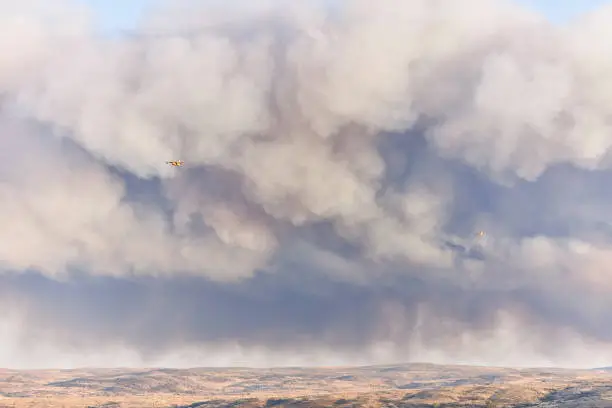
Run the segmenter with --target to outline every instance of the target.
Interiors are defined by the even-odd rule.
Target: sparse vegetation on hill
[[[131,408],[226,408],[283,407],[324,408],[375,407],[436,408],[467,407],[477,408],[532,407],[612,407],[612,373],[602,370],[524,370],[461,366],[438,366],[426,364],[409,364],[395,366],[309,369],[303,368],[256,369],[206,369],[198,368],[186,370],[159,369],[143,370],[62,370],[24,371],[4,370],[0,376],[0,407]]]

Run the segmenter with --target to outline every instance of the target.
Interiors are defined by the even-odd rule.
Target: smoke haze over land
[[[607,365],[612,357],[612,190],[610,186],[612,159],[612,7],[606,7],[560,27],[510,2],[487,0],[346,0],[341,2],[269,1],[252,2],[166,1],[149,13],[136,34],[104,39],[94,33],[88,10],[70,2],[0,1],[0,231],[0,366],[27,367],[89,365],[213,365],[356,364],[396,361],[466,362],[521,365]],[[169,167],[166,160],[185,160],[184,168]]]

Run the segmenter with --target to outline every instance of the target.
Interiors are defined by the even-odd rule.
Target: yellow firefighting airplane
[[[176,161],[167,161],[166,163],[170,165],[175,167],[179,167],[183,166],[184,162],[180,160]]]

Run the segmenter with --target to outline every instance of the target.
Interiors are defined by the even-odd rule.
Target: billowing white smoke
[[[608,35],[612,7],[564,27],[555,27],[512,4],[493,0],[349,0],[333,3],[274,0],[244,4],[209,2],[166,2],[142,24],[142,35],[105,40],[92,32],[85,11],[70,3],[0,1],[0,240],[0,260],[5,271],[35,270],[62,280],[72,273],[124,278],[200,276],[219,282],[243,281],[263,270],[281,275],[297,259],[332,279],[375,287],[379,279],[399,274],[426,282],[430,296],[416,303],[444,301],[435,285],[457,285],[465,290],[549,290],[558,297],[570,292],[559,280],[603,297],[609,293],[607,264],[612,258],[604,236],[588,228],[555,235],[543,230],[524,233],[517,227],[529,200],[549,203],[563,191],[563,182],[543,180],[558,165],[573,165],[572,174],[596,174],[609,168],[612,135],[612,35]],[[498,215],[486,215],[473,205],[460,228],[457,220],[466,209],[457,167],[481,179],[484,188],[507,193],[538,182],[546,192],[538,197],[517,193],[524,201],[501,205]],[[612,222],[600,205],[593,211],[567,196],[566,205],[548,209],[552,224],[591,225]],[[393,180],[393,155],[406,170]],[[524,311],[514,304],[497,307],[521,317]],[[486,246],[472,237],[480,228],[488,232]],[[394,155],[384,154],[383,144],[395,139]],[[185,168],[168,167],[166,160],[184,159]],[[431,312],[470,320],[445,308]],[[134,198],[139,185],[152,190]],[[595,336],[590,328],[576,327],[576,331]]]

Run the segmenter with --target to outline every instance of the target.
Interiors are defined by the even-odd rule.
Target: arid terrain
[[[0,370],[0,407],[207,407],[405,407],[612,407],[612,373],[607,370],[517,369],[462,366],[440,366],[428,364],[405,364],[407,365],[335,368],[289,368],[267,369],[233,368],[222,369],[208,368],[178,369],[94,369],[17,371],[6,369]]]

